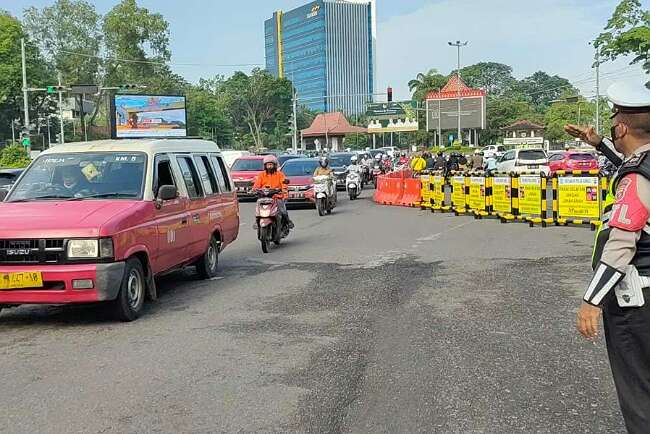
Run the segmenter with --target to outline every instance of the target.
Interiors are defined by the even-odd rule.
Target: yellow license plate
[[[23,288],[39,288],[43,287],[42,272],[11,272],[9,273],[0,273],[0,290],[16,289]]]

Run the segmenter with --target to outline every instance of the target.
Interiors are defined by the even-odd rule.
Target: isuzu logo
[[[12,256],[19,255],[27,255],[31,252],[30,251],[29,249],[7,249],[6,252],[7,255],[14,255]]]

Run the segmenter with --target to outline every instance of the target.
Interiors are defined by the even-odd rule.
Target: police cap
[[[613,84],[607,89],[606,94],[614,114],[619,113],[646,113],[650,112],[650,90],[643,83],[639,82],[620,81]]]

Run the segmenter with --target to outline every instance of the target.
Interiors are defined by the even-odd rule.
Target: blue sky
[[[538,70],[561,75],[575,82],[587,97],[595,93],[595,74],[590,67],[593,60],[593,50],[588,44],[604,27],[618,0],[377,0],[378,20],[378,89],[393,86],[396,100],[409,97],[406,83],[418,73],[433,68],[447,74],[456,65],[456,51],[447,45],[448,40],[468,40],[470,45],[462,51],[462,64],[469,64],[481,61],[494,61],[512,65],[515,77],[522,78]],[[139,0],[140,5],[162,14],[170,23],[173,63],[193,63],[199,66],[174,66],[175,71],[192,81],[218,74],[230,75],[237,68],[218,65],[251,64],[264,64],[263,22],[277,9],[287,10],[305,3],[307,0],[241,0],[236,2],[223,0]],[[618,79],[644,80],[640,67],[628,67],[628,61],[622,60],[602,66],[602,88]],[[25,7],[50,5],[54,0],[0,0],[0,7],[20,17]],[[93,2],[100,13],[108,11],[117,0],[97,0]],[[644,0],[644,6],[650,8],[650,0]]]

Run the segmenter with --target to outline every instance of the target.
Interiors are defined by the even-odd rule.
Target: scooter
[[[280,216],[278,202],[273,196],[282,193],[282,190],[265,188],[257,191],[258,198],[256,206],[256,228],[263,253],[268,253],[271,242],[279,246],[282,239],[287,237],[290,233],[290,229],[287,222]]]
[[[346,189],[348,193],[350,200],[355,200],[359,195],[363,187],[363,182],[360,174],[358,171],[350,170],[346,178]]]
[[[324,213],[330,214],[336,206],[337,200],[337,192],[332,176],[317,176],[313,178],[314,180],[314,189],[316,204],[316,208],[320,217],[326,214]]]

